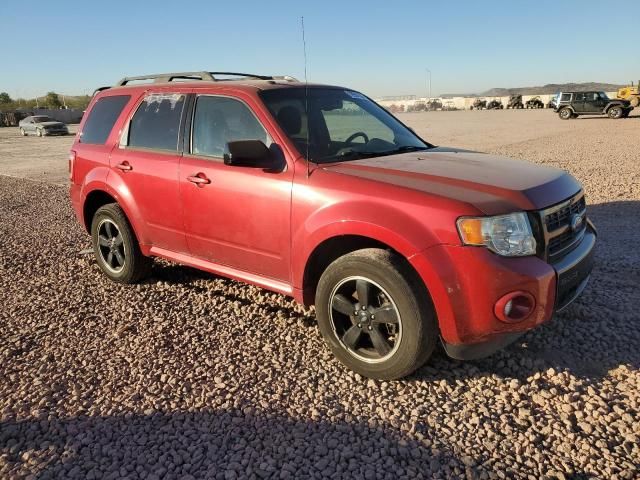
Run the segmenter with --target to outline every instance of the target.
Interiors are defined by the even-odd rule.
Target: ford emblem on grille
[[[582,214],[574,214],[571,218],[570,226],[572,231],[578,231],[582,226],[584,219],[584,215]]]

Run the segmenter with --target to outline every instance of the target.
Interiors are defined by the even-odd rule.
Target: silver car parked
[[[19,127],[21,135],[25,136],[29,134],[33,133],[40,137],[48,135],[66,135],[69,133],[67,125],[62,122],[56,121],[45,115],[36,115],[32,116],[28,116],[19,122]]]

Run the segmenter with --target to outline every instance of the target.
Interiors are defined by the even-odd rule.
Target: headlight
[[[458,231],[463,244],[467,245],[484,246],[496,253],[503,256],[521,256],[534,255],[536,251],[536,244],[527,215],[523,212],[491,217],[462,217],[457,220]]]

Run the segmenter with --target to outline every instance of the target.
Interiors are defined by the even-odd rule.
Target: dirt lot
[[[597,263],[590,286],[572,307],[504,351],[482,361],[460,363],[438,354],[411,378],[395,382],[368,381],[344,369],[331,356],[322,342],[312,313],[284,296],[163,262],[156,262],[151,280],[136,286],[120,286],[107,281],[89,256],[78,254],[89,242],[70,211],[65,189],[68,148],[73,138],[20,138],[15,129],[0,128],[0,173],[47,182],[0,177],[0,478],[158,479],[163,478],[517,478],[640,479],[640,262],[637,227],[640,223],[640,117],[617,121],[598,118],[561,121],[549,111],[477,111],[403,114],[402,119],[433,143],[495,152],[565,168],[585,185],[590,215],[599,229]]]

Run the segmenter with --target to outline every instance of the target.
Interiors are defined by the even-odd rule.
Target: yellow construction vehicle
[[[633,82],[631,82],[631,86],[626,86],[618,90],[617,94],[617,98],[622,99],[629,100],[632,106],[637,107],[640,105],[640,81],[637,82],[639,83],[634,86]]]

